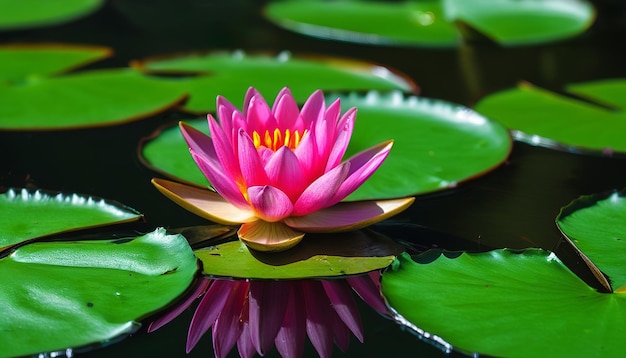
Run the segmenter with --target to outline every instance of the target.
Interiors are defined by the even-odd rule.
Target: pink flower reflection
[[[274,345],[283,357],[302,357],[305,341],[307,335],[320,357],[331,357],[334,342],[344,352],[348,347],[351,332],[363,343],[363,333],[359,314],[352,291],[356,292],[366,303],[381,314],[389,314],[380,291],[378,270],[365,275],[333,280],[314,280],[310,279],[277,281],[271,280],[222,280],[203,278],[188,299],[174,309],[149,325],[148,332],[152,332],[172,320],[191,305],[196,298],[203,296],[190,323],[186,348],[188,353],[211,327],[215,357],[225,357],[236,343],[240,357],[253,357],[256,353],[263,355],[271,350]]]

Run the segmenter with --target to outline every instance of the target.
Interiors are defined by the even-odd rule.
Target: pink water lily
[[[300,111],[289,89],[285,88],[280,91],[271,109],[258,91],[251,87],[246,94],[242,112],[223,97],[217,97],[217,114],[220,123],[212,116],[207,116],[211,137],[181,122],[180,127],[194,160],[211,184],[216,192],[160,179],[153,179],[153,184],[165,195],[190,211],[215,222],[227,225],[242,224],[238,232],[239,238],[251,248],[263,251],[285,250],[297,244],[303,237],[305,232],[336,232],[353,230],[368,226],[396,214],[410,206],[414,198],[352,202],[341,202],[371,176],[388,155],[393,143],[386,141],[356,154],[342,162],[354,127],[356,108],[351,108],[342,115],[339,98],[326,108],[323,92],[313,92]]]
[[[202,297],[196,309],[189,328],[186,349],[189,353],[206,332],[212,329],[214,357],[226,357],[236,344],[240,357],[251,357],[268,353],[275,346],[280,355],[287,358],[302,356],[307,335],[320,357],[331,357],[334,343],[343,351],[347,350],[350,339],[350,331],[362,343],[364,338],[359,312],[352,290],[372,308],[384,316],[392,317],[380,290],[380,271],[374,271],[367,274],[334,280],[315,280],[311,279],[274,281],[270,280],[216,280],[204,277],[196,284],[195,289],[186,300],[150,324],[148,332],[154,331],[172,320],[188,308],[197,298]]]

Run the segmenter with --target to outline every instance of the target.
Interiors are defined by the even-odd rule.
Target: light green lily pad
[[[609,194],[603,194],[584,196],[574,201],[562,209],[556,220],[559,229],[603,272],[608,275],[612,286],[617,291],[626,291],[626,267],[624,258],[626,257],[626,194],[623,190],[613,192]]]
[[[384,236],[368,230],[361,230],[339,234],[306,234],[302,242],[295,247],[286,251],[274,253],[263,253],[250,250],[246,245],[239,241],[233,241],[211,247],[195,250],[195,254],[203,263],[203,270],[205,275],[255,279],[293,279],[331,277],[356,274],[367,272],[388,266],[403,249],[399,244]]]
[[[358,108],[354,132],[345,159],[349,155],[390,139],[394,139],[394,145],[389,156],[377,172],[347,199],[351,200],[379,199],[414,195],[454,187],[461,182],[485,173],[496,167],[507,158],[512,144],[510,136],[504,127],[488,120],[467,108],[447,102],[402,95],[399,91],[383,94],[372,92],[366,95],[351,94],[341,97],[343,111],[353,106]],[[141,151],[144,163],[163,174],[184,182],[204,186],[208,183],[191,158],[187,147],[177,126],[163,130],[151,140],[145,142]],[[206,119],[185,121],[208,134]],[[329,94],[328,103],[337,95]]]
[[[241,50],[233,53],[215,52],[165,59],[159,59],[135,62],[134,66],[144,71],[163,73],[198,73],[203,75],[187,78],[184,82],[191,96],[184,106],[185,110],[195,113],[215,112],[215,103],[217,95],[221,95],[236,104],[238,98],[242,102],[248,88],[252,86],[267,96],[266,100],[271,102],[276,94],[285,86],[289,87],[298,102],[303,103],[316,89],[331,90],[365,90],[369,89],[415,91],[417,87],[404,75],[397,74],[387,68],[365,62],[336,58],[318,56],[314,57],[292,56],[286,51],[274,56],[263,54],[244,54]]]
[[[170,81],[148,77],[139,72],[129,69],[108,69],[110,70],[85,71],[80,73],[49,78],[31,78],[19,84],[0,83],[0,129],[9,130],[37,130],[68,129],[114,125],[146,117],[176,105],[185,97],[185,89],[181,87],[177,81]]]
[[[134,210],[115,202],[83,195],[56,193],[41,191],[34,191],[10,189],[0,196],[0,248],[13,245],[23,241],[47,235],[61,233],[79,229],[90,228],[134,221],[141,219],[142,215]]]
[[[474,107],[480,113],[501,123],[512,130],[515,138],[532,144],[581,152],[612,154],[615,152],[626,153],[626,142],[622,136],[626,131],[626,100],[626,82],[622,78],[577,84],[566,88],[574,94],[585,96],[589,101],[568,97],[536,87],[527,83],[520,83],[517,87],[492,94],[480,100]]]
[[[185,291],[192,281],[197,268],[196,259],[184,238],[179,235],[167,235],[163,228],[142,236],[109,240],[33,243],[20,247],[10,255],[0,259],[0,275],[1,281],[0,300],[3,310],[0,320],[0,340],[2,344],[2,355],[11,356],[33,355],[43,352],[62,351],[66,349],[107,342],[135,330],[138,325],[137,320],[165,306]]]
[[[590,3],[583,1],[557,0],[547,1],[525,0],[441,0],[384,2],[380,1],[345,0],[341,1],[303,0],[299,1],[272,1],[266,7],[264,13],[269,20],[287,29],[307,35],[344,41],[391,45],[407,45],[433,47],[455,47],[460,43],[459,39],[466,34],[462,27],[467,27],[504,46],[510,46],[542,43],[559,40],[580,34],[590,26],[595,17],[595,10]]]
[[[84,16],[97,10],[102,4],[104,0],[57,0],[53,1],[43,0],[0,0],[0,31],[37,27],[63,23]]]
[[[11,44],[0,46],[0,81],[12,81],[16,82],[25,81],[38,77],[53,75],[111,56],[112,50],[106,47],[92,46],[80,46],[65,44]]]
[[[554,254],[538,249],[530,249],[518,254],[507,249],[475,254],[465,253],[455,259],[442,256],[427,264],[413,262],[408,255],[401,256],[393,267],[382,276],[382,291],[390,304],[405,320],[397,318],[421,336],[438,339],[436,343],[447,349],[454,348],[466,353],[476,352],[492,356],[534,356],[538,354],[551,357],[596,356],[621,356],[626,349],[622,334],[626,319],[626,294],[603,294],[592,289],[566,268]]]

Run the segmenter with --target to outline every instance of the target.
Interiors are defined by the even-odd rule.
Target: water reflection
[[[363,343],[363,331],[354,293],[380,314],[390,315],[380,291],[380,271],[373,271],[366,274],[339,279],[325,280],[312,279],[290,280],[245,280],[201,278],[197,282],[193,293],[182,303],[151,324],[147,331],[152,332],[172,320],[186,309],[197,299],[201,297],[189,327],[186,349],[189,353],[205,333],[212,328],[213,349],[216,357],[224,357],[236,346],[241,357],[252,357],[257,353],[263,356],[275,346],[282,357],[298,357],[303,355],[306,337],[310,340],[320,357],[331,357],[334,343],[343,351],[347,350],[351,333]]]

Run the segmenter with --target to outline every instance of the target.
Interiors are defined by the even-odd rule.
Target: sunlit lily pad
[[[519,254],[505,249],[476,254],[465,253],[455,258],[441,256],[429,263],[415,263],[408,256],[403,256],[383,275],[382,290],[389,302],[406,320],[398,319],[418,334],[433,340],[446,351],[454,348],[466,353],[476,352],[492,356],[534,356],[539,355],[553,357],[594,356],[621,356],[626,349],[622,331],[626,323],[626,295],[617,293],[609,294],[596,292],[565,267],[554,254],[538,249],[530,249]]]
[[[203,270],[206,275],[242,278],[269,279],[292,279],[342,276],[362,273],[386,267],[394,260],[395,256],[402,252],[402,247],[389,238],[369,230],[362,230],[339,234],[307,234],[301,243],[295,247],[286,251],[275,253],[252,252],[241,241],[234,241],[194,251],[196,255],[203,263]]]
[[[378,199],[407,196],[434,191],[456,186],[460,182],[482,174],[496,167],[506,159],[511,148],[511,139],[505,128],[488,120],[467,108],[447,102],[403,95],[399,92],[384,94],[372,92],[366,95],[352,94],[341,97],[343,111],[354,106],[358,108],[355,129],[346,155],[360,151],[387,140],[394,139],[394,146],[385,162],[365,184],[350,196],[348,200]],[[157,171],[181,181],[207,186],[207,181],[191,158],[177,126],[160,131],[155,138],[144,143],[142,150],[143,161]],[[204,132],[208,132],[206,119],[185,121]],[[337,95],[329,94],[328,102]]]
[[[507,46],[542,43],[572,37],[586,30],[592,24],[596,12],[588,2],[564,0],[541,1],[531,0],[442,0],[385,2],[379,1],[346,0],[340,1],[302,0],[300,1],[273,1],[266,6],[264,13],[269,20],[287,29],[312,36],[345,41],[391,45],[401,45],[441,47],[453,47],[460,43],[459,39],[467,33],[461,28],[466,26],[499,44]]]
[[[542,89],[527,83],[520,83],[517,87],[492,94],[482,99],[476,104],[475,109],[482,114],[501,123],[512,130],[515,138],[533,144],[573,151],[610,154],[626,152],[626,143],[623,136],[626,131],[626,103],[624,99],[626,95],[626,81],[622,79],[612,79],[571,85],[565,89],[576,95],[584,96],[585,100],[569,97]]]
[[[624,258],[626,257],[626,193],[622,191],[616,191],[608,194],[601,194],[581,197],[562,209],[557,219],[557,224],[562,232],[603,272],[609,276],[610,282],[615,291],[626,291],[626,267]]]
[[[98,9],[102,4],[104,0],[57,0],[53,1],[41,0],[0,0],[0,30],[10,30],[37,27],[62,23],[84,16]]]
[[[135,330],[138,325],[137,320],[165,306],[185,291],[192,281],[197,268],[196,259],[184,238],[179,235],[167,235],[163,228],[142,236],[107,240],[35,243],[21,247],[10,255],[0,259],[0,302],[4,310],[0,318],[0,340],[2,344],[2,356],[21,356],[62,350],[106,342]]]
[[[65,44],[11,44],[0,46],[0,81],[6,81],[23,82],[36,77],[47,76],[57,74],[84,65],[88,63],[108,57],[112,54],[112,50],[106,47],[90,46],[80,46]]]
[[[141,219],[142,215],[130,208],[115,202],[93,197],[75,194],[52,193],[52,192],[20,190],[11,189],[0,195],[0,248],[16,244],[23,241],[47,235],[65,232],[80,229],[134,221]]]
[[[18,84],[0,83],[0,129],[23,130],[38,130],[65,129],[111,125],[123,123],[148,116],[174,106],[185,97],[185,89],[180,86],[178,82],[152,78],[130,69],[111,69],[107,70],[89,71],[50,78],[32,78]]]
[[[181,73],[202,74],[195,77],[187,77],[184,82],[190,94],[190,99],[184,104],[184,109],[196,113],[215,112],[215,100],[218,94],[230,99],[243,99],[247,89],[252,86],[262,93],[276,93],[285,86],[289,87],[296,100],[303,103],[311,93],[318,89],[329,90],[364,90],[371,89],[386,90],[397,89],[405,91],[416,91],[416,87],[406,76],[398,74],[384,67],[365,62],[321,56],[312,57],[292,56],[286,51],[274,56],[263,54],[253,54],[247,55],[239,51],[234,53],[218,52],[134,62],[133,66],[145,71],[161,73]]]

